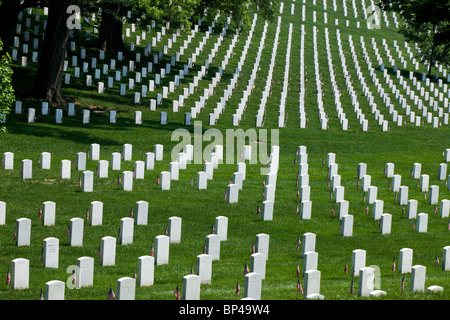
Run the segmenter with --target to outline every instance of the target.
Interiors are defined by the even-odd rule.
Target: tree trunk
[[[122,37],[122,31],[123,25],[122,21],[117,18],[117,16],[111,13],[106,10],[102,11],[102,19],[101,23],[98,37],[96,43],[96,47],[102,50],[113,51],[124,51],[125,49],[124,43]],[[113,10],[118,15],[120,8],[118,4]]]
[[[65,105],[68,100],[62,95],[61,88],[65,55],[68,41],[68,36],[69,30],[66,23],[69,16],[66,12],[68,6],[72,4],[74,0],[53,0],[49,2],[49,12],[43,47],[34,84],[32,91],[32,95],[36,98],[43,99],[53,105]]]

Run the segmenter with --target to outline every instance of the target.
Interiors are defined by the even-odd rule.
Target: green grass
[[[30,288],[25,290],[13,290],[1,281],[0,300],[37,300],[47,281],[58,279],[65,282],[69,276],[66,269],[82,256],[95,257],[94,287],[66,291],[65,299],[105,300],[111,283],[115,290],[117,279],[137,271],[138,257],[148,254],[156,236],[164,233],[170,216],[182,217],[181,243],[170,245],[169,265],[155,266],[155,286],[136,288],[136,300],[172,300],[174,289],[195,264],[216,217],[222,215],[229,217],[228,240],[221,243],[220,261],[213,261],[212,284],[201,286],[201,300],[235,299],[235,283],[244,284],[243,265],[250,262],[251,245],[258,233],[270,234],[269,256],[261,298],[269,300],[294,300],[302,297],[297,294],[296,264],[302,262],[295,247],[297,238],[309,231],[317,234],[316,250],[319,255],[318,268],[321,272],[321,292],[327,300],[366,300],[350,294],[351,275],[343,273],[345,261],[351,266],[351,254],[354,249],[367,250],[367,265],[378,265],[381,271],[381,289],[387,292],[387,299],[406,300],[450,299],[449,274],[434,266],[436,253],[442,261],[442,247],[449,245],[448,219],[439,218],[409,175],[414,162],[422,163],[422,173],[430,174],[430,185],[440,185],[439,199],[449,198],[449,192],[443,181],[437,179],[438,165],[444,161],[443,150],[450,147],[449,126],[434,128],[427,123],[419,128],[410,123],[398,128],[391,120],[389,132],[381,132],[360,89],[348,44],[348,34],[352,34],[361,69],[381,111],[390,120],[365,67],[358,36],[363,36],[372,61],[376,61],[369,40],[375,37],[380,53],[385,57],[381,41],[398,39],[402,48],[401,37],[391,28],[372,31],[366,29],[359,10],[361,28],[346,28],[341,6],[336,14],[328,3],[328,24],[323,24],[322,3],[318,0],[317,13],[319,63],[323,77],[324,107],[330,119],[330,130],[321,130],[317,113],[312,36],[312,4],[307,4],[305,28],[305,61],[308,81],[306,103],[309,120],[307,129],[299,129],[298,112],[301,2],[296,2],[296,16],[290,16],[288,5],[284,8],[271,96],[266,106],[267,114],[264,129],[276,129],[283,77],[289,22],[294,24],[286,111],[289,115],[286,127],[279,129],[280,161],[273,221],[262,221],[256,214],[257,207],[262,205],[263,179],[260,173],[261,164],[247,164],[247,176],[237,204],[227,204],[223,195],[237,164],[220,164],[206,190],[191,188],[189,180],[204,168],[202,164],[189,164],[186,170],[180,170],[180,180],[171,182],[171,191],[158,190],[156,176],[169,168],[171,150],[179,141],[171,141],[172,132],[178,128],[194,129],[183,125],[184,114],[199,98],[224,56],[233,36],[225,37],[207,77],[200,81],[198,92],[188,98],[179,113],[171,113],[171,100],[182,94],[182,88],[177,88],[156,112],[149,111],[148,102],[157,92],[150,93],[141,105],[134,105],[130,89],[126,97],[118,96],[118,86],[102,95],[96,94],[96,87],[83,88],[85,78],[73,79],[71,86],[64,86],[64,93],[77,99],[77,116],[64,116],[64,125],[54,124],[54,106],[49,116],[40,116],[40,102],[23,98],[24,108],[36,107],[37,123],[26,124],[26,115],[9,115],[7,125],[9,133],[1,136],[1,152],[11,151],[15,154],[14,171],[0,170],[0,200],[7,203],[6,225],[0,226],[0,275],[6,273],[13,259],[23,257],[30,260]],[[78,186],[79,173],[73,166],[71,180],[59,179],[59,162],[64,159],[74,160],[77,152],[87,151],[92,143],[100,143],[101,159],[110,160],[112,152],[121,152],[124,143],[133,144],[133,162],[122,162],[121,171],[110,171],[107,179],[94,178],[94,193],[82,193]],[[247,33],[241,34],[225,74],[197,120],[202,121],[203,129],[237,129],[231,125],[232,116],[247,84],[263,28],[263,21],[259,17],[239,83],[216,126],[208,126],[208,115],[222,96],[241,54]],[[133,244],[117,246],[115,266],[101,267],[96,252],[103,236],[117,236],[120,218],[126,217],[139,199],[149,201],[149,222],[147,226],[135,226]],[[321,163],[329,152],[335,152],[346,200],[350,202],[349,212],[355,219],[352,237],[342,237],[339,232],[339,220],[330,213],[335,204],[329,197],[326,166]],[[387,162],[395,163],[395,173],[402,175],[402,185],[409,185],[409,198],[419,200],[419,212],[429,213],[428,233],[420,234],[411,230],[412,221],[402,216],[402,207],[394,203],[394,193],[386,188],[390,179],[384,177],[383,170]],[[445,287],[442,295],[409,293],[409,275],[406,276],[406,291],[400,291],[401,274],[391,271],[393,256],[398,263],[399,250],[406,247],[414,249],[413,263],[427,266],[426,286],[435,284]],[[367,163],[373,186],[378,186],[378,199],[384,200],[384,211],[393,215],[391,235],[381,235],[370,211],[366,216],[361,189],[356,188],[356,171],[359,162]],[[307,146],[312,206],[312,220],[301,220],[295,210],[298,203],[296,181],[298,166],[293,163],[299,145]],[[244,130],[254,128],[254,120],[268,72],[276,23],[271,23],[269,28],[259,72],[240,127]],[[362,132],[345,88],[335,36],[334,18],[338,18],[348,68],[353,75],[353,87],[360,92],[359,101],[372,130]],[[140,160],[159,143],[164,145],[164,160],[156,163],[154,171],[145,171],[145,180],[133,180],[133,192],[125,192],[115,182],[123,170],[132,170],[134,161]],[[83,248],[69,247],[66,231],[70,218],[84,218],[90,201],[104,201],[103,225],[92,227],[85,221]],[[350,129],[342,132],[338,121],[329,79],[323,28],[328,26],[337,81],[342,91],[341,101],[349,121]],[[51,235],[60,239],[59,269],[55,270],[42,268],[40,258],[43,240]],[[13,237],[16,219],[26,217],[32,220],[31,247],[15,247]],[[28,90],[37,67],[31,63],[26,69],[15,64],[14,84],[18,92]],[[56,202],[56,226],[45,227],[37,217],[38,209],[47,199]],[[181,81],[181,87],[188,85],[218,38],[215,33],[205,46],[188,78]],[[23,181],[20,176],[21,159],[33,159],[33,179]],[[52,170],[42,170],[37,167],[38,155],[45,151],[52,153]],[[100,106],[91,111],[91,123],[82,125],[80,110],[90,106]],[[182,67],[202,37],[199,33],[175,69]],[[159,111],[168,111],[169,124],[164,127],[159,124]],[[108,109],[118,110],[118,121],[113,125],[108,122]],[[143,125],[134,124],[134,110],[143,111]],[[86,169],[95,171],[97,163],[89,159]],[[355,24],[350,3],[348,3],[348,20]],[[177,51],[185,36],[180,36],[171,53]],[[88,47],[88,56],[98,56],[98,52]],[[396,110],[404,114],[399,104],[395,102]],[[107,53],[105,63],[115,56]],[[382,81],[382,73],[377,71],[378,78]],[[203,141],[203,148],[211,142]]]

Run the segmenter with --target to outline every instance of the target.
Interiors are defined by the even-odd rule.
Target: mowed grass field
[[[304,299],[297,291],[297,262],[302,270],[303,262],[296,248],[297,239],[308,231],[317,235],[318,268],[321,272],[320,292],[328,300],[365,300],[357,296],[357,282],[355,278],[355,295],[350,293],[351,275],[344,272],[345,262],[351,270],[351,251],[362,248],[367,251],[366,266],[377,265],[381,273],[381,289],[387,292],[385,299],[408,300],[450,299],[450,274],[435,266],[436,254],[442,262],[442,248],[450,244],[449,218],[441,218],[419,189],[410,174],[414,163],[422,163],[422,174],[430,174],[430,185],[439,185],[439,201],[450,197],[445,181],[437,179],[439,164],[445,161],[443,151],[450,147],[450,130],[447,124],[434,129],[430,122],[418,127],[409,122],[398,101],[392,102],[407,122],[399,127],[392,121],[369,76],[358,37],[363,36],[379,79],[383,79],[370,44],[371,38],[375,38],[380,52],[387,61],[381,43],[384,38],[391,47],[394,39],[402,46],[404,41],[396,31],[389,13],[390,27],[384,25],[378,30],[367,30],[359,3],[359,18],[355,19],[350,8],[345,18],[339,2],[336,13],[328,1],[328,24],[323,24],[323,4],[306,4],[306,22],[301,19],[302,2],[295,2],[295,15],[290,14],[290,3],[284,6],[271,94],[266,107],[265,126],[256,130],[267,130],[268,144],[258,144],[270,151],[272,130],[279,130],[280,156],[273,221],[262,221],[256,210],[263,202],[263,175],[259,174],[265,163],[247,164],[247,174],[237,204],[228,204],[223,195],[241,157],[238,149],[232,164],[220,164],[206,190],[196,190],[197,173],[203,170],[203,164],[189,164],[171,184],[171,190],[160,190],[156,180],[161,171],[169,171],[172,150],[180,141],[171,139],[174,130],[180,128],[190,130],[194,144],[193,126],[184,126],[184,113],[189,111],[213,77],[231,41],[232,35],[225,37],[207,76],[199,82],[198,91],[185,100],[185,106],[176,113],[172,112],[172,103],[192,79],[209,52],[218,36],[217,31],[206,44],[193,69],[157,111],[149,111],[149,99],[161,91],[161,85],[138,105],[133,104],[132,90],[120,97],[118,84],[99,95],[95,86],[86,89],[84,76],[75,80],[71,66],[72,83],[64,86],[63,93],[77,100],[77,114],[73,117],[64,116],[64,124],[55,124],[54,106],[49,116],[40,115],[40,102],[19,96],[30,87],[37,67],[32,62],[26,67],[15,64],[14,85],[25,110],[32,107],[37,109],[36,123],[27,123],[26,114],[10,114],[6,124],[9,133],[1,135],[0,152],[14,151],[14,170],[0,170],[0,200],[6,202],[6,223],[0,227],[0,275],[4,280],[14,258],[30,259],[30,289],[13,290],[2,280],[0,287],[0,300],[37,300],[47,281],[56,280],[66,281],[71,274],[66,271],[80,257],[87,256],[95,259],[93,288],[65,290],[65,300],[106,300],[110,284],[115,291],[117,279],[137,273],[138,257],[148,254],[156,236],[164,234],[170,216],[182,217],[181,243],[170,245],[169,265],[155,266],[153,287],[136,287],[136,300],[173,300],[175,289],[196,264],[196,256],[202,253],[206,238],[217,216],[228,216],[228,239],[220,245],[220,261],[213,261],[211,285],[201,285],[201,300],[231,300],[243,298],[244,264],[250,264],[252,244],[260,232],[270,235],[269,253],[261,296],[265,300],[289,300]],[[248,30],[242,32],[227,69],[203,111],[195,120],[202,121],[203,130],[217,128],[224,133],[224,144],[232,142],[225,139],[225,129],[255,129],[255,117],[267,78],[277,21],[270,24],[254,89],[239,127],[232,127],[232,117],[250,77],[264,24],[263,18],[258,18],[241,76],[226,109],[215,126],[208,126],[208,116],[222,96],[242,52]],[[77,184],[81,175],[72,165],[72,178],[64,181],[58,176],[62,159],[75,160],[77,152],[88,151],[91,143],[101,144],[100,158],[110,161],[112,152],[121,152],[125,142],[133,145],[133,161],[122,161],[121,171],[109,171],[109,178],[94,178],[94,193],[83,193]],[[116,246],[116,266],[100,267],[97,251],[103,236],[117,236],[120,219],[128,216],[138,200],[149,201],[149,217],[147,226],[135,226],[133,244]],[[419,211],[429,215],[427,233],[412,231],[413,220],[407,219],[388,186],[391,180],[382,174],[387,162],[395,163],[395,173],[402,176],[402,185],[409,186],[409,199],[419,200]],[[350,213],[354,216],[353,236],[347,238],[340,235],[337,207],[330,195],[326,159],[329,152],[335,153]],[[437,285],[444,287],[443,294],[409,293],[410,275],[405,275],[405,291],[400,290],[402,275],[392,271],[393,259],[399,265],[399,251],[403,248],[413,248],[413,265],[426,265],[426,286]],[[381,235],[370,204],[368,215],[361,188],[357,186],[357,165],[362,162],[367,164],[367,173],[372,176],[371,184],[378,187],[378,199],[384,200],[384,212],[392,214],[392,234]],[[313,216],[309,220],[302,220],[296,210],[298,199],[296,152],[299,146],[307,146]],[[134,161],[143,160],[146,152],[154,151],[154,144],[164,144],[164,160],[156,162],[154,170],[145,172],[144,180],[134,179],[132,192],[123,191],[117,180],[122,171],[133,170]],[[85,220],[83,247],[70,247],[66,231],[70,218],[85,218],[91,201],[104,202],[103,225],[92,226]],[[335,29],[340,30],[348,69],[362,109],[369,121],[370,130],[363,133],[347,92],[335,36]],[[379,108],[389,122],[390,130],[384,133],[374,118],[357,78],[347,36],[352,35],[362,72]],[[341,102],[349,120],[350,130],[342,131],[336,113],[326,57],[324,27],[329,28],[331,49],[336,79],[342,93]],[[312,25],[318,26],[318,47],[324,106],[329,118],[329,130],[321,130],[318,115],[312,37]],[[305,104],[309,120],[307,129],[299,129],[300,25],[305,24],[305,70],[307,81]],[[285,128],[276,127],[283,82],[289,23],[293,24],[288,96],[286,102],[287,121]],[[58,270],[43,268],[40,259],[43,239],[56,236],[60,241]],[[23,216],[32,220],[30,247],[14,246],[15,221]],[[56,201],[56,226],[43,226],[37,212],[44,201]],[[193,41],[173,71],[181,69],[205,32],[205,26]],[[33,179],[23,180],[20,174],[22,159],[33,159]],[[41,170],[37,164],[40,152],[51,152],[51,170]],[[98,56],[98,51],[90,48],[83,35],[77,35],[77,50],[86,45],[89,57]],[[187,37],[182,34],[169,53],[155,70],[162,68]],[[91,108],[91,122],[83,125],[81,109]],[[108,113],[111,108],[118,111],[117,124],[109,124]],[[159,125],[160,111],[168,111],[168,125]],[[135,110],[143,111],[143,124],[134,124]],[[156,31],[152,31],[137,49],[140,53]],[[88,159],[87,170],[96,171],[97,161]],[[240,296],[234,295],[237,282],[242,286]],[[117,55],[107,52],[105,63]],[[317,23],[312,23],[312,13],[317,10]],[[124,65],[135,53],[127,53]],[[396,79],[391,67],[386,63],[392,78]],[[162,41],[152,52],[162,50]],[[356,20],[362,22],[359,29],[355,27]],[[214,142],[203,141],[203,148]],[[402,73],[407,79],[408,69]],[[344,25],[348,18],[350,27]],[[154,79],[154,72],[147,79]]]

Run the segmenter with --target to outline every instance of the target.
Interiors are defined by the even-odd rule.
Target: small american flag
[[[246,261],[244,268],[243,276],[244,275],[245,276],[249,271],[249,269]]]
[[[256,215],[259,215],[260,213],[260,207],[258,204]]]
[[[38,219],[41,219],[42,215],[42,210],[40,206],[39,208],[38,215]]]
[[[115,299],[115,295],[111,285],[110,284],[110,288],[108,293],[107,300],[113,300]]]
[[[176,300],[180,300],[180,292],[178,284],[174,292],[174,294],[176,298]]]
[[[437,267],[439,264],[439,259],[437,254],[436,253],[435,264],[434,266]]]
[[[121,183],[121,178],[119,174],[117,181],[117,185],[120,185]]]
[[[301,243],[300,237],[298,237],[296,245],[296,249],[299,250]]]
[[[295,211],[297,215],[299,212],[299,207],[297,203],[296,207],[296,211]],[[450,226],[450,223],[449,224]]]
[[[194,178],[192,177],[190,181],[190,184],[192,188],[193,186]]]
[[[350,288],[350,292],[353,296],[354,292],[354,278],[352,277]]]
[[[334,205],[331,210],[332,217],[333,216],[335,216],[335,210]]]
[[[365,213],[368,214],[369,212],[369,205],[367,205],[366,208]]]
[[[43,293],[41,288],[40,295],[40,300],[44,300],[44,298]]]
[[[348,269],[347,260],[345,260],[344,273],[347,274],[348,274]]]
[[[134,270],[133,277],[135,280],[136,278],[136,270]]]
[[[392,268],[392,272],[395,272],[396,268],[395,257],[393,260]]]
[[[76,282],[76,277],[75,268],[72,272],[72,284],[75,284]]]
[[[236,287],[235,295],[238,296],[240,292],[240,288],[239,281],[238,279]]]
[[[300,278],[298,278],[297,284],[297,288],[300,293],[303,294],[303,290],[300,280]]]
[[[211,234],[214,234],[215,232],[215,228],[213,223],[211,229]]]
[[[190,274],[194,274],[194,269],[192,264],[191,267]]]
[[[412,224],[412,229],[414,232],[415,228],[415,221],[413,221]]]
[[[255,246],[253,241],[251,246],[252,254],[256,253],[255,252]]]
[[[164,235],[168,235],[168,227],[166,227],[164,233]]]
[[[154,256],[154,247],[152,242],[150,252],[150,256]]]
[[[79,179],[78,184],[81,189],[82,183],[81,176],[79,176]]]
[[[156,180],[157,185],[161,184],[160,183],[160,179],[158,174]]]
[[[8,269],[6,279],[6,284],[9,285],[11,284],[11,276],[9,268]]]
[[[131,207],[130,212],[130,218],[133,218],[133,210]]]
[[[206,241],[203,248],[203,254],[206,254],[207,250],[207,246]]]
[[[300,274],[300,271],[299,262],[297,262],[296,272],[297,276],[298,278]]]
[[[44,261],[43,257],[44,253],[44,249],[42,246],[41,253],[40,261],[43,262]]]
[[[401,283],[401,291],[404,291],[405,287],[405,276],[403,275]]]
[[[100,260],[101,256],[101,245],[99,245],[98,250],[98,257]]]
[[[89,220],[90,212],[89,207],[86,212],[86,220]]]

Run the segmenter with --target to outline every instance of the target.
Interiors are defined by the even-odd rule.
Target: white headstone
[[[6,203],[4,201],[0,201],[0,225],[4,225],[5,224],[6,216]]]
[[[342,217],[341,224],[342,222],[341,231],[341,235],[344,236],[348,236],[346,237],[352,236],[353,230],[353,223],[354,219],[353,215],[351,215],[347,214]]]
[[[3,155],[3,169],[6,170],[13,170],[14,168],[14,153],[10,152],[5,152]]]
[[[63,179],[70,179],[71,175],[71,161],[69,160],[63,160],[61,161],[60,174],[60,178]]]
[[[425,290],[426,271],[426,267],[422,265],[414,265],[412,268],[411,272],[410,285],[410,292],[424,292]]]
[[[227,240],[228,226],[228,218],[224,216],[217,216],[215,220],[215,234],[219,236],[220,241],[225,241]]]
[[[273,220],[273,214],[274,202],[269,200],[265,200],[262,204],[261,215],[261,219],[265,221],[269,221]]]
[[[244,294],[244,298],[249,298],[257,300],[261,300],[262,279],[261,275],[258,273],[252,272],[250,272],[245,275]]]
[[[131,161],[132,159],[132,145],[130,144],[124,144],[123,147],[123,160],[126,161]]]
[[[58,268],[59,262],[59,238],[49,237],[44,239],[42,256],[43,254],[43,267],[46,268]]]
[[[84,220],[80,218],[72,218],[71,220],[70,218],[69,229],[69,242],[70,246],[82,246],[83,244],[83,238]]]
[[[301,255],[303,258],[304,253],[310,251],[315,251],[316,238],[316,234],[308,232],[303,234],[302,244],[302,248]]]
[[[50,169],[51,167],[51,153],[47,152],[42,152],[40,158],[40,165],[41,169]]]
[[[200,277],[201,281],[201,284],[211,284],[212,272],[212,259],[211,255],[205,254],[199,254],[201,255],[197,255],[196,274]]]
[[[425,233],[427,232],[428,220],[428,214],[424,213],[419,213],[417,216],[417,220],[416,231],[420,233]]]
[[[131,171],[125,171],[123,172],[122,173],[122,186],[123,190],[128,191],[132,191],[133,187],[133,172]]]
[[[119,242],[121,245],[125,245],[130,244],[133,242],[134,228],[134,219],[130,217],[125,217],[120,220],[119,238]]]
[[[84,152],[79,152],[77,153],[76,162],[76,170],[79,171],[85,171],[86,169],[86,153]]]
[[[135,300],[136,279],[129,277],[122,277],[117,280],[117,289],[116,300]]]
[[[146,255],[147,256],[142,256],[138,258],[138,266],[137,279],[136,279],[139,286],[153,286],[154,282],[154,269],[155,261],[154,263],[154,258],[155,257]]]
[[[160,235],[155,237],[155,265],[163,265],[168,264],[169,260],[169,250],[170,238],[164,235]]]
[[[51,226],[55,225],[56,205],[56,203],[52,201],[46,201],[43,203],[42,214],[42,221],[43,225],[50,226]]]
[[[22,160],[22,166],[21,173],[22,179],[31,179],[32,177],[32,160],[27,159],[23,159],[25,160]]]
[[[15,242],[16,246],[30,246],[31,230],[31,220],[27,218],[20,218],[16,220],[15,238]]]
[[[82,174],[82,192],[93,192],[93,183],[94,173],[91,171],[84,171]]]
[[[305,272],[304,281],[304,293],[303,291],[304,298],[309,299],[316,299],[323,300],[323,296],[321,295],[320,294],[320,288],[321,272],[318,270],[309,270]]]
[[[170,190],[171,175],[170,171],[162,171],[160,174],[161,190]]]
[[[75,288],[79,289],[85,287],[93,287],[94,269],[94,258],[84,256],[86,257],[81,257],[77,259],[77,266],[76,281]]]
[[[450,246],[446,246],[443,248],[442,269],[444,271],[450,271]]]
[[[120,170],[121,168],[121,154],[117,152],[113,152],[111,156],[111,170]]]
[[[364,268],[360,268],[359,273],[358,292],[358,296],[363,297],[368,297],[370,294],[374,289],[375,269],[371,267],[362,267]]]
[[[183,300],[200,300],[200,290],[201,280],[200,276],[192,274],[190,274],[183,277],[182,299]]]
[[[311,219],[312,205],[312,201],[308,200],[302,200],[300,206],[300,218],[304,220],[309,220]]]
[[[147,225],[148,219],[148,202],[146,201],[141,200],[136,202],[135,213],[135,220],[134,220],[136,225]]]
[[[206,254],[212,255],[211,256],[213,261],[221,259],[220,258],[220,241],[221,241],[219,236],[215,234],[209,234],[206,238]]]
[[[66,284],[62,281],[58,280],[52,280],[45,283],[45,289],[44,300],[64,300],[65,294],[65,288]]]
[[[352,262],[351,275],[354,276],[359,276],[359,271],[360,269],[365,267],[366,261],[366,251],[361,249],[357,249],[352,251]]]
[[[110,236],[106,236],[101,238],[101,242],[99,250],[100,252],[100,265],[105,266],[114,266],[115,264],[116,250],[116,242],[117,242],[116,238]]]
[[[181,239],[181,234],[182,218],[174,216],[169,218],[168,229],[168,234],[170,241],[170,243],[180,243]]]
[[[411,272],[413,256],[413,249],[408,248],[404,248],[400,250],[399,261],[399,273],[402,274],[409,273]]]
[[[11,261],[11,289],[16,290],[29,289],[29,275],[30,263],[28,259],[22,258],[17,258]]]
[[[383,213],[381,216],[380,227],[380,233],[383,234],[389,234],[391,233],[392,215],[387,213]]]

